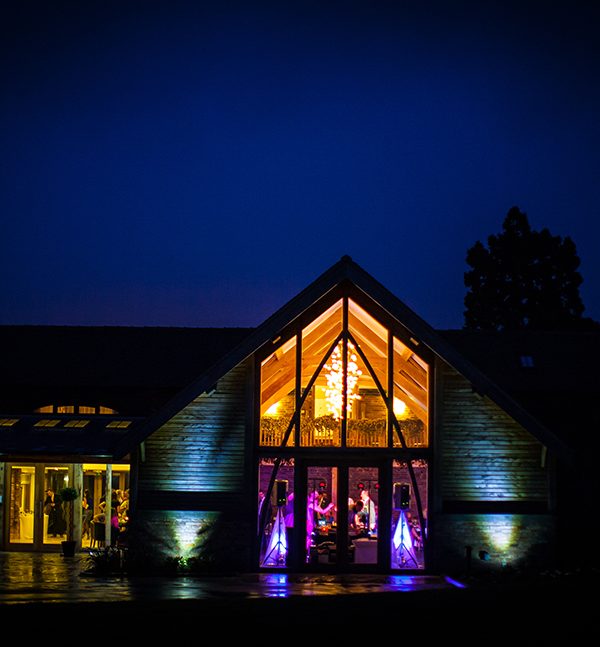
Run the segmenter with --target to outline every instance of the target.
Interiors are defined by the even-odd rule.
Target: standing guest
[[[363,508],[367,516],[368,522],[368,526],[367,530],[371,531],[375,530],[377,523],[377,519],[375,505],[370,496],[368,490],[365,489],[361,491],[361,500],[363,503]]]
[[[90,495],[89,490],[85,488],[82,500],[82,538],[86,537],[91,540],[91,523],[93,516],[93,499]]]
[[[46,491],[46,498],[44,504],[44,510],[48,516],[48,524],[47,535],[55,537],[64,535],[66,531],[66,522],[63,515],[62,502],[60,498],[51,488]]]

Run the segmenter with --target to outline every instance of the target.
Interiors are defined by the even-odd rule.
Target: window
[[[295,408],[296,354],[296,338],[293,337],[281,346],[261,363],[260,441],[261,446],[281,446],[287,431],[286,445],[291,447],[294,443],[294,435],[293,430],[290,426]]]
[[[411,460],[410,464],[406,461],[393,461],[393,476],[391,532],[392,536],[391,547],[391,565],[393,569],[424,569],[424,557],[423,548],[427,535],[427,510],[428,466],[426,460]]]
[[[79,406],[78,409],[79,414],[83,414],[87,415],[96,413],[96,407],[88,406]]]
[[[54,411],[54,406],[52,405],[48,405],[40,407],[39,407],[34,410],[35,413],[53,413]]]
[[[534,360],[532,356],[530,355],[521,355],[520,358],[520,363],[521,367],[526,368],[533,368],[534,366]]]
[[[86,427],[89,423],[91,421],[87,420],[70,420],[65,423],[64,427],[67,428],[82,428]]]
[[[45,405],[35,409],[34,413],[47,413],[72,414],[77,412],[84,415],[92,415],[98,413],[102,415],[118,415],[117,411],[111,408],[100,406],[78,405],[80,406],[70,405]]]
[[[340,300],[328,309],[302,330],[302,365],[300,391],[303,399],[300,420],[300,437],[302,446],[341,446],[341,401],[336,402],[332,375],[337,372],[338,378],[341,370],[341,344],[343,300]]]
[[[34,427],[54,427],[60,423],[60,420],[56,419],[44,419],[39,421],[34,424]]]
[[[54,412],[61,414],[71,414],[75,413],[75,407],[72,405],[61,405],[56,407],[56,411]]]
[[[126,428],[130,426],[131,422],[132,421],[120,420],[116,420],[109,422],[106,426],[106,428]]]
[[[257,526],[259,530],[260,542],[260,551],[259,562],[262,567],[279,568],[286,568],[288,561],[288,551],[291,541],[291,534],[294,525],[293,516],[294,482],[294,459],[287,460],[268,458],[264,458],[259,461],[258,481]]]
[[[352,447],[371,448],[388,446],[414,448],[428,446],[428,425],[429,365],[411,348],[419,343],[411,338],[402,341],[357,303],[348,298],[346,314],[344,299],[340,299],[268,355],[260,364],[260,445],[274,447],[293,446],[295,432],[302,447]],[[295,429],[294,415],[299,401],[299,430]],[[301,349],[301,367],[297,367],[298,344]]]
[[[394,368],[393,379],[394,386],[393,411],[396,422],[393,445],[397,447],[403,446],[398,431],[400,432],[407,447],[428,446],[428,365],[422,360],[406,345],[394,336],[393,345],[393,364]]]
[[[0,419],[0,426],[5,427],[11,427],[18,422],[19,419],[11,418],[2,418],[4,419]]]

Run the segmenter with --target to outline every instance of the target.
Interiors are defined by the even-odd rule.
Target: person
[[[417,519],[413,517],[411,512],[408,509],[405,513],[406,522],[409,530],[410,531],[411,541],[414,549],[421,550],[422,546],[421,534],[419,524]]]
[[[288,551],[289,554],[293,541],[294,531],[294,493],[293,491],[287,496],[287,500],[285,508],[285,515],[284,519],[286,530],[286,536]]]
[[[85,488],[82,498],[82,538],[86,537],[91,540],[91,523],[93,516],[93,499],[90,495],[89,490]]]
[[[319,509],[327,511],[325,512],[316,512],[317,518],[317,522],[321,524],[331,522],[330,517],[327,513],[331,511],[331,506],[329,506],[329,501],[327,493],[322,493],[318,498],[317,504]]]
[[[363,500],[358,500],[355,505],[355,512],[353,526],[356,532],[356,537],[363,537],[368,535],[367,528],[368,520],[368,516],[365,510]]]
[[[355,502],[353,498],[349,497],[348,500],[348,527],[350,530],[354,530],[355,516]]]
[[[129,510],[129,490],[122,490],[121,492],[120,505],[119,509],[121,513],[126,516]]]
[[[370,498],[369,491],[365,489],[361,490],[361,500],[363,504],[363,508],[367,516],[368,520],[368,531],[374,531],[376,527],[377,523],[377,519],[375,505],[372,499]]]
[[[111,522],[111,545],[116,544],[116,540],[119,534],[120,530],[119,516],[118,509],[118,502],[115,498],[112,502],[110,524]]]
[[[316,490],[308,494],[307,506],[306,529],[306,545],[307,553],[310,552],[310,548],[312,543],[312,537],[316,522],[316,514],[325,514],[335,507],[333,503],[329,503],[324,509],[319,504],[319,494]]]
[[[262,510],[265,500],[265,493],[261,488],[258,493],[258,502],[257,513],[258,523],[260,527],[260,522]]]
[[[44,504],[44,511],[48,516],[48,522],[47,535],[55,537],[64,535],[66,531],[66,522],[63,515],[62,502],[57,494],[50,488],[46,492],[46,498]]]

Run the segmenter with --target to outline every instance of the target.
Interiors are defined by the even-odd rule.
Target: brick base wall
[[[552,565],[555,559],[555,519],[550,515],[472,514],[443,514],[436,517],[434,522],[435,540],[434,558],[436,571],[458,573],[501,570],[505,568],[528,569],[536,570]],[[467,554],[467,546],[471,546],[471,560],[469,565]]]
[[[240,521],[230,514],[223,512],[205,511],[139,510],[136,514],[135,522],[132,528],[130,546],[145,560],[148,570],[159,569],[170,559],[176,558],[193,559],[197,561],[197,570],[213,570],[221,572],[250,570],[252,537],[248,524]]]

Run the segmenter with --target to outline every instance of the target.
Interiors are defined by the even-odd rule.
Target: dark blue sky
[[[580,257],[586,315],[600,321],[600,11],[590,2],[273,2],[32,2],[14,0],[1,17],[1,246],[0,323],[238,326],[257,325],[346,253],[436,328],[462,327],[466,248],[500,230],[507,211],[515,204],[528,214],[532,226],[574,238]]]

